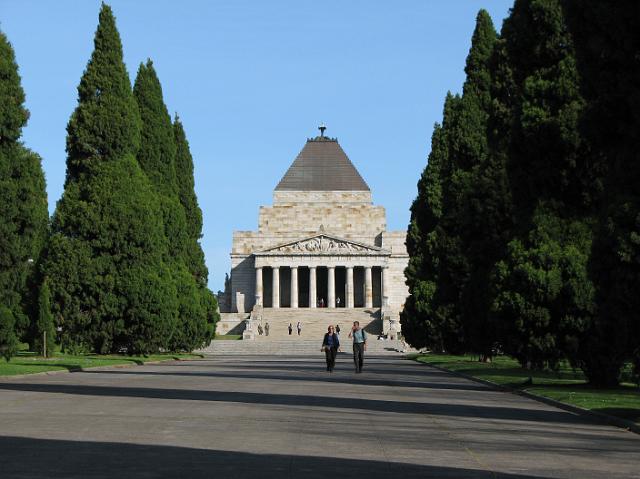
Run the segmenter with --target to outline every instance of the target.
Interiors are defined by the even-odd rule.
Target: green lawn
[[[515,360],[503,356],[495,358],[492,363],[478,363],[478,358],[469,355],[461,356],[435,354],[415,355],[417,361],[436,365],[449,370],[459,372],[495,383],[557,400],[565,403],[631,420],[640,424],[640,388],[628,382],[623,382],[620,387],[612,389],[593,389],[588,386],[581,371],[572,369],[568,364],[562,365],[558,371],[529,371],[521,368]],[[628,369],[622,377],[631,380]]]
[[[57,353],[51,358],[38,357],[33,353],[22,351],[17,356],[12,358],[10,362],[0,359],[0,376],[9,376],[59,370],[78,371],[88,368],[100,366],[111,366],[127,364],[135,364],[140,365],[150,361],[158,361],[180,359],[190,359],[199,358],[203,356],[192,354],[158,354],[146,356],[104,355],[76,355]]]
[[[240,340],[242,339],[242,335],[237,335],[228,334],[224,335],[216,335],[214,338],[214,340]]]

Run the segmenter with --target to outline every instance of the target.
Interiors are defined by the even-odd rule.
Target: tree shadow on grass
[[[524,474],[495,473],[488,470],[382,461],[309,456],[295,456],[283,454],[262,454],[158,445],[146,445],[110,442],[75,441],[16,437],[0,437],[0,464],[3,479],[45,479],[57,477],[89,479],[114,478],[188,478],[192,479],[217,477],[227,479],[279,479],[286,478],[324,479],[328,477],[382,479],[400,477],[404,479],[445,478],[462,478],[544,479],[543,477]]]
[[[529,371],[518,369],[491,367],[471,367],[458,369],[457,372],[463,373],[469,375],[481,377],[486,376],[500,376],[514,378],[518,379],[520,381],[525,381],[531,376],[535,382],[536,379],[543,380],[561,380],[576,381],[585,380],[582,377],[568,373],[557,373],[542,371]],[[518,381],[514,381],[514,385],[518,383]],[[439,366],[443,368],[447,366]]]
[[[638,423],[640,423],[640,406],[637,408],[611,407],[600,408],[596,408],[592,409],[592,411],[612,416],[618,417]]]
[[[587,394],[591,393],[596,394],[613,394],[622,396],[626,398],[637,398],[640,409],[640,389],[634,386],[624,385],[620,385],[616,387],[600,389],[592,386],[586,383],[534,383],[533,385],[529,385],[529,387],[548,389],[563,392],[567,394],[574,392],[577,394]],[[534,389],[532,392],[536,392]]]

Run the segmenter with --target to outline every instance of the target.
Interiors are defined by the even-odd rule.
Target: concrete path
[[[364,374],[354,375],[347,355],[340,356],[338,369],[332,375],[324,371],[321,354],[316,357],[235,357],[55,375],[0,380],[0,478],[12,478],[296,478],[604,478],[640,478],[640,436],[523,398],[501,392],[398,357],[367,358]]]

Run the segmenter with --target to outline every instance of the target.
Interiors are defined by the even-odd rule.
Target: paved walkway
[[[0,476],[4,478],[225,478],[484,478],[640,478],[640,436],[616,428],[596,424],[587,419],[517,396],[500,392],[410,361],[392,357],[368,358],[363,375],[354,375],[348,355],[341,356],[338,369],[331,375],[323,370],[322,355],[316,357],[237,357],[55,375],[0,380]]]

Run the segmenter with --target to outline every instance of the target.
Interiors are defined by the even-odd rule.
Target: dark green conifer
[[[200,245],[199,241],[202,236],[202,213],[197,201],[197,197],[195,193],[194,168],[192,156],[183,126],[180,120],[176,114],[173,125],[176,148],[175,165],[179,197],[186,216],[188,242],[187,255],[187,266],[200,285],[206,287],[208,275],[204,254]]]
[[[176,147],[171,119],[164,103],[161,85],[151,61],[149,59],[146,64],[140,64],[133,90],[134,96],[139,109],[142,122],[142,138],[140,148],[137,154],[138,162],[151,181],[158,196],[162,208],[165,233],[169,244],[168,261],[185,263],[187,258],[187,245],[188,239],[185,213],[179,201],[175,165]]]
[[[612,0],[566,0],[564,4],[571,33],[575,40],[578,67],[581,77],[581,91],[588,102],[580,130],[592,148],[585,157],[596,178],[594,184],[604,189],[604,199],[597,210],[594,243],[589,266],[596,288],[597,313],[588,324],[579,343],[578,365],[582,367],[593,385],[610,386],[619,383],[621,365],[632,359],[636,366],[636,373],[640,373],[640,278],[640,167],[638,160],[640,145],[640,66],[638,59],[640,48],[640,17],[637,2],[623,2]]]
[[[507,167],[515,210],[516,222],[506,256],[495,268],[494,285],[496,293],[494,305],[496,322],[506,351],[528,367],[553,367],[573,348],[586,320],[593,312],[593,288],[587,275],[587,262],[591,245],[589,206],[594,200],[594,191],[588,179],[590,174],[584,160],[585,146],[579,133],[579,121],[585,104],[580,92],[572,37],[568,32],[559,0],[517,0],[502,30],[504,50],[501,59],[507,61],[509,74],[501,78],[511,82],[510,89],[503,88],[498,103],[505,110],[497,110],[510,119],[509,143],[506,147]]]
[[[449,273],[441,267],[440,263],[446,243],[446,234],[441,227],[444,185],[451,171],[450,155],[451,139],[450,132],[459,108],[460,97],[448,94],[445,100],[442,126],[436,125],[432,138],[432,149],[425,169],[418,185],[418,195],[411,208],[412,215],[408,231],[407,244],[410,258],[406,273],[410,294],[401,317],[403,332],[409,343],[416,347],[428,346],[437,349],[455,349],[460,339],[460,323],[448,307],[449,305],[440,295],[438,287],[442,281],[442,274]]]
[[[178,309],[178,319],[168,346],[173,350],[191,350],[203,344],[207,329],[207,312],[204,308],[200,297],[206,285],[206,268],[204,264],[204,256],[198,242],[201,232],[202,222],[193,187],[193,167],[183,131],[180,147],[180,167],[186,167],[188,171],[181,171],[180,180],[176,174],[176,143],[175,130],[163,100],[161,85],[151,61],[149,59],[145,65],[140,65],[133,91],[140,111],[142,122],[142,141],[138,156],[139,162],[151,180],[162,205],[165,233],[169,246],[169,255],[166,263],[170,265],[176,289]],[[199,218],[191,218],[191,223],[198,221],[196,225],[187,223],[186,210],[180,199],[188,196],[188,192],[183,192],[181,188],[190,186],[193,198],[189,198],[189,213],[193,216],[195,206]],[[183,164],[187,155],[188,164]],[[197,260],[201,261],[195,266]]]
[[[170,272],[164,261],[168,254],[160,206],[154,189],[135,158],[140,142],[140,118],[122,56],[122,49],[111,8],[102,4],[94,43],[95,48],[79,86],[79,100],[68,126],[67,149],[68,154],[65,190],[54,215],[53,233],[43,270],[50,282],[54,313],[61,320],[63,348],[86,349],[104,353],[126,348],[130,353],[150,353],[163,347],[170,336],[177,312],[176,295]]]
[[[444,270],[439,283],[440,297],[447,298],[448,309],[461,325],[461,335],[458,350],[471,350],[489,358],[495,337],[488,321],[487,283],[488,273],[496,259],[495,231],[490,228],[504,221],[500,215],[505,209],[489,210],[485,202],[500,191],[492,182],[488,182],[489,156],[488,123],[491,105],[491,83],[490,62],[497,36],[490,17],[486,11],[481,10],[478,14],[465,70],[467,77],[464,85],[458,113],[451,125],[451,144],[449,151],[451,170],[443,183],[443,210],[441,228],[447,240],[443,244],[440,266]]]
[[[15,319],[11,310],[5,306],[0,304],[0,356],[4,357],[7,362],[17,353],[18,347],[18,340],[15,333]]]
[[[442,156],[447,154],[441,125],[435,124],[432,136],[431,149],[426,166],[418,183],[418,194],[411,207],[411,218],[407,234],[406,242],[409,259],[408,265],[405,271],[406,283],[409,288],[409,294],[400,318],[403,334],[408,343],[417,348],[422,348],[428,346],[440,348],[441,340],[439,332],[435,326],[432,305],[437,279],[437,265],[435,261],[436,227],[441,216],[441,186],[440,163]]]
[[[207,284],[208,278],[208,270],[205,263],[205,256],[199,241],[202,236],[202,213],[197,201],[195,192],[194,169],[192,156],[182,123],[176,115],[173,125],[176,148],[176,174],[179,197],[186,215],[188,243],[187,244],[186,265],[190,273],[197,281],[200,292],[200,300],[206,314],[207,326],[205,334],[202,339],[205,344],[212,338],[215,331],[215,325],[219,319],[217,298],[208,288]]]
[[[103,2],[99,16],[99,23],[94,39],[94,50],[78,87],[78,104],[70,119],[67,129],[66,147],[68,156],[67,163],[67,182],[78,177],[82,172],[93,173],[92,169],[107,160],[117,160],[138,150],[140,143],[140,118],[134,99],[131,94],[131,83],[123,60],[122,45],[111,8]]]
[[[53,315],[51,311],[51,295],[48,283],[45,279],[39,291],[38,300],[38,319],[37,317],[34,339],[34,349],[44,356],[49,357],[53,356],[56,338],[56,329]]]
[[[163,99],[162,88],[152,62],[149,58],[145,64],[140,64],[133,89],[134,97],[139,109],[142,122],[141,146],[137,154],[138,161],[156,189],[161,195],[169,197],[177,196],[178,192],[175,163],[176,149],[171,120]]]
[[[29,113],[24,106],[25,98],[13,50],[4,33],[0,32],[0,303],[11,310],[18,334],[25,340],[29,340],[30,321],[27,315],[32,306],[27,284],[35,281],[36,266],[48,232],[48,219],[46,188],[40,157],[25,147],[20,141],[22,130],[28,119]]]

